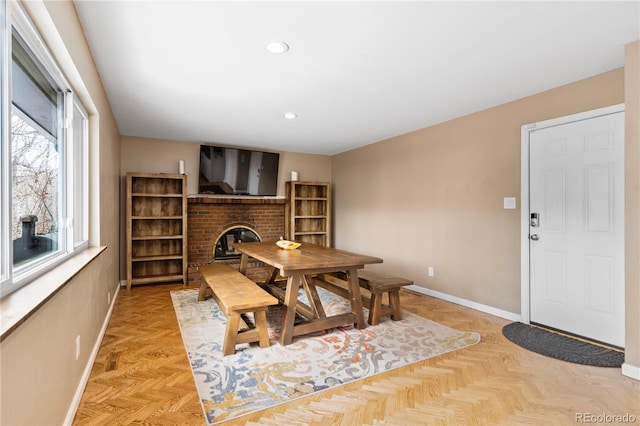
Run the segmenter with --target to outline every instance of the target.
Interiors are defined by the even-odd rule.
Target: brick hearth
[[[199,285],[201,276],[197,266],[209,263],[213,261],[215,243],[222,233],[232,227],[241,226],[249,228],[258,234],[263,241],[276,240],[284,235],[284,207],[285,199],[198,197],[189,197],[188,202],[188,228],[187,232],[188,258],[188,285]],[[249,267],[248,276],[255,280],[264,280],[268,271],[264,268],[258,267]]]

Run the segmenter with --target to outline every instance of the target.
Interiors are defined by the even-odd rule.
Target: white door
[[[624,347],[624,112],[616,113],[536,130],[530,133],[529,151],[530,275],[530,321],[618,346]]]

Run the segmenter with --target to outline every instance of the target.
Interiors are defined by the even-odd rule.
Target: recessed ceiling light
[[[297,118],[297,114],[293,112],[285,112],[283,115],[284,118],[289,120],[293,120],[293,119]]]
[[[266,44],[266,48],[270,53],[279,54],[287,52],[289,50],[289,46],[284,42],[280,41],[274,41]]]

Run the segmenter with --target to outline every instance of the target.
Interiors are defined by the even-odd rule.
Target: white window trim
[[[81,176],[78,178],[75,168],[75,163],[76,159],[72,157],[72,165],[76,182],[82,182],[82,192],[84,196],[81,201],[83,205],[81,221],[78,222],[77,218],[73,218],[72,229],[81,227],[80,233],[82,237],[82,241],[76,245],[75,240],[75,231],[70,237],[70,243],[74,252],[88,247],[89,243],[88,231],[89,217],[89,188],[88,184],[89,172],[89,116],[85,108],[76,96],[73,96],[73,101],[71,107],[75,111],[77,109],[83,120],[84,125],[82,129],[85,143],[82,152],[82,158],[80,163],[83,169],[80,172]],[[72,192],[72,196],[68,199],[72,202],[68,203],[68,207],[72,213],[76,204],[75,195],[75,188],[72,186],[67,190]],[[73,128],[73,122],[72,124],[71,139],[74,139]]]
[[[63,219],[61,225],[64,229],[58,250],[22,270],[15,270],[13,264],[13,250],[11,238],[11,168],[10,144],[2,144],[2,173],[0,177],[3,195],[0,199],[0,242],[3,255],[0,264],[0,297],[7,296],[87,248],[89,244],[89,190],[88,186],[84,190],[83,229],[83,241],[74,247],[73,224],[68,219],[73,215],[73,154],[72,150],[64,149],[65,160],[61,175],[66,204],[60,206]],[[65,117],[61,122],[64,129],[63,136],[66,148],[73,145],[72,121],[67,119],[74,110],[74,105],[81,111],[88,124],[89,116],[81,102],[71,95],[71,87],[64,74],[51,54],[32,21],[19,3],[15,1],[2,1],[0,5],[2,9],[1,40],[3,47],[10,47],[12,38],[12,27],[16,30],[40,60],[43,66],[65,95],[63,112]],[[3,140],[10,141],[10,115],[11,111],[10,90],[10,71],[11,61],[10,48],[3,48],[2,67],[2,102],[1,115]],[[87,131],[85,144],[82,182],[87,182],[90,144],[88,139],[89,135]]]
[[[0,286],[4,287],[10,276],[11,260],[13,258],[12,245],[9,238],[4,238],[4,235],[10,235],[10,211],[11,189],[10,183],[11,173],[9,144],[3,142],[0,146],[0,194],[9,194],[5,197],[0,197],[0,252],[7,254],[0,257]],[[9,141],[9,124],[7,119],[9,112],[9,66],[11,58],[7,49],[2,48],[0,62],[0,140]],[[8,6],[5,1],[0,1],[0,46],[7,46],[10,40],[10,24]]]

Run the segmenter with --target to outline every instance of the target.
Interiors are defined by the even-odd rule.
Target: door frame
[[[530,266],[529,213],[530,208],[529,191],[529,172],[530,161],[529,156],[530,134],[533,131],[607,115],[624,112],[624,103],[569,115],[524,125],[521,128],[521,247],[521,323],[530,324]]]

